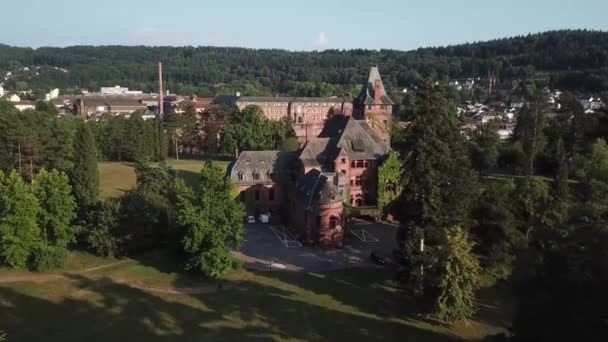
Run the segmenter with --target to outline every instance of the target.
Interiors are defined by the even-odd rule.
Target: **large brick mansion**
[[[331,246],[341,246],[343,242],[345,217],[344,212],[345,204],[355,208],[375,206],[377,193],[377,169],[390,150],[391,115],[393,103],[387,95],[377,68],[372,66],[367,83],[352,104],[336,98],[278,98],[240,97],[236,103],[241,109],[250,104],[260,106],[268,118],[278,120],[288,116],[293,120],[294,129],[303,146],[298,152],[260,151],[243,151],[229,170],[229,176],[239,189],[241,199],[250,214],[269,212],[274,216],[280,217],[303,242]]]

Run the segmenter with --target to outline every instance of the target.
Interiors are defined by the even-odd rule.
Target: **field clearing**
[[[357,269],[326,273],[282,272],[271,273],[237,270],[224,279],[210,280],[180,271],[175,261],[164,252],[154,252],[137,259],[114,259],[98,258],[79,252],[70,254],[72,268],[80,264],[74,259],[83,259],[79,266],[87,268],[109,262],[109,267],[96,268],[90,272],[65,272],[63,277],[40,283],[28,282],[8,283],[0,281],[0,329],[6,332],[9,341],[93,341],[126,340],[132,341],[267,340],[432,341],[478,340],[489,334],[502,332],[509,322],[504,318],[502,303],[494,299],[500,296],[490,291],[481,294],[481,309],[477,318],[467,324],[443,325],[413,314],[414,303],[401,292],[393,281],[394,271],[382,268]],[[0,272],[0,280],[7,274]]]
[[[122,162],[100,162],[98,165],[100,180],[100,193],[103,198],[116,198],[121,196],[126,192],[134,188],[136,183],[136,176],[132,163]],[[198,182],[199,174],[204,162],[203,160],[182,160],[168,159],[166,163],[177,171],[179,177],[183,178],[188,185],[195,186]],[[213,161],[213,163],[220,166],[225,169],[230,162],[224,161]]]

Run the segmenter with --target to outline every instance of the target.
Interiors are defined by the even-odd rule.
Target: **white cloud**
[[[329,38],[325,32],[320,32],[317,40],[316,44],[320,46],[325,46],[329,44]]]

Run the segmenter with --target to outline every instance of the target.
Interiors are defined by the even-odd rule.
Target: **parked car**
[[[385,265],[390,263],[391,262],[389,258],[381,254],[380,252],[376,251],[372,251],[372,252],[370,255],[371,260],[375,263],[381,265]]]
[[[270,222],[270,213],[259,214],[259,222],[266,224]]]
[[[255,217],[252,215],[250,215],[246,217],[246,222],[249,223],[255,223],[256,221],[255,222]]]

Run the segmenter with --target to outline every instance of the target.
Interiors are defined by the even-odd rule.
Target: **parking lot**
[[[281,226],[276,226],[265,224],[245,224],[245,243],[242,248],[234,253],[237,258],[243,261],[248,268],[263,270],[281,270],[317,272],[372,265],[370,258],[371,251],[379,251],[389,257],[396,246],[395,237],[397,226],[363,221],[356,221],[351,227],[348,234],[345,247],[341,249],[308,246],[304,246],[292,236],[288,230]]]

